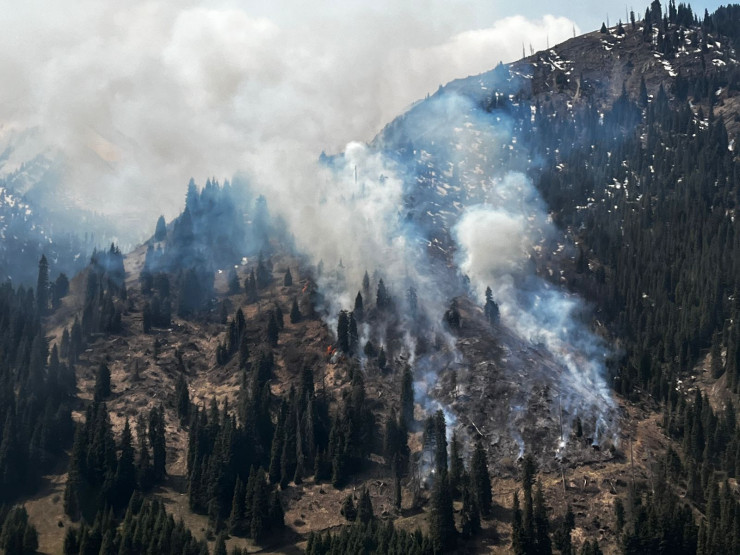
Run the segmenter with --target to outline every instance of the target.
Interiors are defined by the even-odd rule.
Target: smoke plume
[[[201,185],[208,177],[229,178],[238,171],[250,172],[276,208],[286,199],[296,202],[312,200],[306,190],[313,186],[314,163],[321,151],[338,152],[351,140],[366,140],[410,104],[452,78],[486,70],[500,60],[508,61],[520,55],[522,41],[543,49],[547,39],[560,40],[571,34],[572,21],[548,16],[540,20],[480,18],[480,8],[469,2],[426,2],[410,6],[388,1],[328,5],[320,8],[291,0],[263,3],[176,1],[114,3],[31,0],[3,10],[4,32],[0,38],[0,73],[4,83],[0,96],[0,171],[7,175],[39,154],[56,159],[52,201],[129,219],[131,234],[151,229],[160,212],[169,220],[182,210],[185,186],[191,176]]]

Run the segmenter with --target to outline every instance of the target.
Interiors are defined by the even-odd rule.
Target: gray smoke
[[[340,3],[319,7],[291,0],[264,3],[236,3],[228,0],[109,3],[89,0],[61,1],[33,0],[9,6],[3,12],[4,32],[0,37],[0,153],[0,173],[7,174],[40,154],[56,159],[59,170],[53,184],[55,202],[86,207],[108,215],[129,217],[131,233],[148,233],[161,212],[170,220],[182,210],[185,186],[191,176],[201,185],[208,177],[229,178],[238,171],[251,172],[273,204],[312,201],[306,190],[314,186],[314,163],[321,151],[338,152],[351,140],[366,140],[410,104],[452,78],[481,71],[520,55],[522,40],[542,49],[549,34],[551,42],[568,37],[573,22],[549,16],[535,21],[517,17],[496,21],[494,11],[484,18],[474,2],[433,1],[409,5],[384,0],[372,3]]]
[[[545,348],[562,367],[557,394],[570,417],[565,423],[566,439],[575,416],[596,420],[595,442],[603,436],[613,440],[617,429],[616,404],[608,386],[605,364],[609,351],[603,339],[592,332],[583,318],[584,306],[579,298],[535,275],[529,260],[554,232],[539,195],[527,177],[519,173],[513,173],[496,182],[486,203],[467,209],[455,227],[455,235],[459,249],[458,260],[461,271],[468,275],[478,294],[482,296],[486,287],[490,286],[500,306],[502,322],[524,339]]]

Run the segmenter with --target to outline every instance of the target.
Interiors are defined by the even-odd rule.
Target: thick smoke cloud
[[[618,426],[615,402],[608,386],[605,364],[609,349],[601,338],[591,332],[583,318],[583,301],[537,276],[529,260],[553,235],[554,230],[548,221],[542,200],[533,185],[523,174],[510,173],[495,184],[486,204],[468,208],[458,222],[454,231],[458,247],[458,261],[461,271],[468,275],[478,294],[482,296],[486,287],[490,286],[500,306],[502,322],[526,340],[547,350],[562,368],[562,375],[554,380],[558,385],[557,394],[566,414],[565,438],[576,417],[595,422],[594,440],[614,439]]]
[[[144,219],[149,226],[160,211],[170,219],[182,208],[183,188],[192,175],[202,184],[207,176],[229,177],[239,170],[251,172],[278,212],[284,200],[305,201],[299,193],[312,186],[313,164],[321,151],[339,151],[351,140],[369,140],[374,133],[409,104],[452,78],[482,71],[520,55],[522,42],[543,49],[548,35],[552,43],[570,36],[573,26],[569,19],[548,17],[535,21],[517,17],[501,20],[476,18],[480,9],[473,2],[345,3],[321,10],[298,2],[259,3],[213,2],[131,2],[124,5],[85,0],[73,2],[29,1],[4,11],[5,30],[0,39],[0,72],[4,84],[0,93],[0,143],[16,147],[2,163],[4,174],[41,152],[62,160],[58,196],[101,212]]]

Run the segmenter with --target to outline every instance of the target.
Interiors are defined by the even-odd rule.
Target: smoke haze
[[[536,21],[521,17],[481,20],[471,2],[377,3],[371,7],[352,2],[321,11],[296,2],[280,2],[268,8],[259,3],[209,2],[136,2],[118,5],[83,0],[79,3],[32,1],[3,12],[6,32],[0,38],[0,74],[5,84],[0,92],[0,142],[15,147],[3,161],[2,173],[8,173],[40,152],[59,160],[58,195],[66,200],[108,214],[135,214],[149,227],[161,211],[168,219],[180,212],[186,182],[192,175],[202,184],[208,176],[229,177],[239,170],[250,172],[268,198],[311,182],[306,178],[321,151],[336,152],[351,140],[367,140],[405,107],[451,79],[487,69],[520,56],[522,42],[540,48],[571,36],[573,22],[548,15]]]

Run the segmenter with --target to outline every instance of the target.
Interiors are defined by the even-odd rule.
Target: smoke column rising
[[[486,286],[490,286],[500,306],[502,322],[525,340],[544,347],[563,368],[559,383],[559,401],[570,416],[566,423],[565,438],[575,416],[594,419],[596,423],[595,442],[603,436],[613,439],[617,429],[616,405],[606,381],[605,360],[609,352],[603,340],[594,334],[580,318],[583,308],[581,300],[535,275],[528,265],[529,258],[543,239],[553,232],[539,195],[529,180],[523,174],[513,173],[507,175],[494,186],[489,203],[468,208],[457,224],[454,231],[459,249],[458,260],[461,271],[468,275],[478,294],[482,296]]]
[[[335,153],[351,140],[367,140],[405,107],[452,78],[486,70],[499,61],[518,58],[523,40],[542,49],[549,35],[551,42],[569,37],[573,24],[568,19],[545,16],[541,19],[480,17],[474,2],[436,1],[408,4],[382,0],[371,4],[351,2],[318,6],[289,0],[267,3],[200,0],[114,3],[85,0],[66,1],[30,0],[3,9],[4,32],[0,37],[0,152],[0,175],[9,173],[40,154],[56,159],[60,181],[53,183],[55,202],[63,200],[112,216],[127,215],[137,221],[131,232],[152,227],[160,212],[170,219],[181,211],[185,187],[191,176],[199,183],[214,175],[222,179],[243,170],[263,179],[258,185],[273,202],[310,200],[311,166],[322,150]]]

